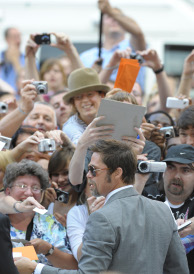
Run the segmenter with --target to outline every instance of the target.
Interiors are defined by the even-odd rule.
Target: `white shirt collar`
[[[120,191],[127,188],[133,187],[133,185],[126,185],[128,186],[124,186],[116,189],[112,191],[106,196],[105,203],[106,205],[106,203],[111,196]]]

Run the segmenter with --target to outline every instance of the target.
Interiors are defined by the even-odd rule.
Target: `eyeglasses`
[[[96,171],[105,170],[109,170],[109,168],[101,168],[95,169],[95,167],[91,165],[89,166],[88,167],[88,172],[91,172],[92,176],[95,177],[96,177]]]
[[[11,187],[17,187],[22,191],[26,191],[27,190],[29,186],[24,184],[16,184]],[[33,193],[37,193],[37,194],[41,192],[43,190],[38,186],[34,186],[30,187],[30,188]]]

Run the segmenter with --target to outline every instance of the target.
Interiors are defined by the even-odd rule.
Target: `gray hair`
[[[42,168],[39,164],[33,161],[25,159],[18,163],[15,162],[8,165],[7,165],[5,173],[3,180],[4,189],[6,190],[6,188],[11,187],[12,187],[14,182],[17,178],[17,177],[22,176],[28,175],[35,176],[39,179],[41,187],[41,189],[45,190],[48,186],[49,188],[49,179],[48,172]]]

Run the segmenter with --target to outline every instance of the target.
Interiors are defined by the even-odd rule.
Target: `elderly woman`
[[[32,161],[27,160],[23,160],[19,163],[15,163],[8,165],[5,174],[3,181],[5,194],[10,196],[17,200],[14,206],[18,214],[8,214],[11,224],[11,239],[20,239],[29,241],[29,244],[33,245],[39,258],[39,261],[45,264],[50,264],[54,266],[69,269],[77,269],[77,264],[69,249],[66,237],[66,229],[59,223],[57,221],[53,215],[43,215],[33,212],[20,213],[16,205],[30,196],[40,203],[42,194],[49,184],[49,180],[47,172],[38,164]]]

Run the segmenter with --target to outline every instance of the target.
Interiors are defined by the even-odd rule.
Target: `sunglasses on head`
[[[88,167],[88,172],[91,172],[92,176],[95,177],[96,177],[96,171],[105,170],[109,170],[109,168],[95,168],[94,166],[90,165]]]

